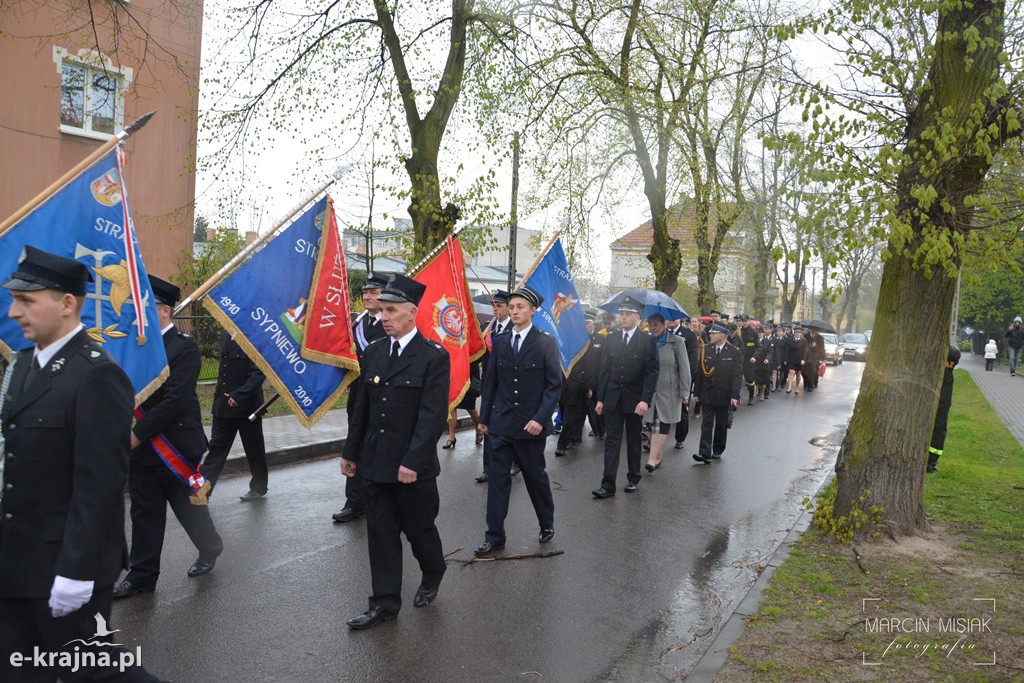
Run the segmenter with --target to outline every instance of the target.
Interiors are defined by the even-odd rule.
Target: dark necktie
[[[399,340],[394,340],[393,343],[390,355],[389,362],[393,365],[398,358],[399,358],[401,346]]]
[[[720,355],[722,348],[723,347],[717,346],[715,348],[715,354],[716,358]]]
[[[630,338],[630,334],[627,332],[623,334],[623,341],[624,345],[628,345]]]
[[[517,332],[514,337],[513,346],[513,354],[517,357],[519,355],[521,335]]]
[[[23,390],[29,387],[40,369],[39,363],[37,358],[33,357],[26,375],[23,386]]]

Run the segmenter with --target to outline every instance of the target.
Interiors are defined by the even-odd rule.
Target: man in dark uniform
[[[562,394],[558,406],[563,419],[563,426],[556,445],[555,456],[565,456],[568,450],[574,448],[581,443],[584,424],[587,417],[588,411],[591,380],[588,376],[588,366],[584,361],[585,354],[573,364],[568,376],[562,383]]]
[[[735,317],[739,325],[741,348],[743,352],[743,371],[744,381],[748,390],[748,405],[753,405],[756,385],[754,357],[759,343],[757,331],[750,324],[750,317],[744,313]]]
[[[825,354],[824,341],[818,329],[813,327],[808,327],[806,336],[807,344],[807,351],[806,362],[802,370],[805,389],[808,393],[813,392],[818,387],[819,377],[818,373],[820,364],[825,361]]]
[[[379,297],[383,309],[381,320],[388,337],[370,344],[365,351],[355,409],[341,463],[342,474],[350,478],[360,469],[364,480],[367,517],[367,538],[373,591],[367,612],[346,622],[351,629],[361,630],[397,617],[400,609],[403,567],[401,534],[406,535],[423,575],[414,599],[414,607],[423,607],[435,600],[446,566],[435,520],[439,510],[437,441],[447,425],[450,378],[450,357],[440,344],[426,339],[416,328],[416,316],[425,286],[407,277],[393,274]]]
[[[591,430],[590,435],[604,439],[604,418],[596,412],[596,393],[606,336],[596,330],[596,317],[592,314],[585,315],[586,329],[590,339],[590,343],[581,361],[585,367],[586,389],[586,411]]]
[[[927,474],[937,472],[937,462],[943,451],[947,431],[949,410],[951,406],[954,377],[953,372],[961,358],[961,350],[955,345],[950,345],[946,361],[935,421],[928,451],[928,459],[926,469]]]
[[[156,681],[136,663],[122,673],[113,667],[33,667],[33,650],[75,656],[79,641],[93,640],[98,618],[106,624],[111,612],[111,588],[124,565],[125,554],[123,490],[128,472],[130,424],[135,395],[129,379],[102,346],[92,341],[79,320],[91,274],[84,264],[27,246],[17,269],[2,286],[12,291],[12,303],[7,315],[18,323],[26,339],[36,345],[19,353],[4,377],[2,404],[3,441],[0,458],[4,466],[0,526],[0,678],[8,683],[27,681],[85,680]],[[109,656],[115,663],[132,653],[109,645],[89,644],[90,653]]]
[[[202,424],[196,386],[201,364],[200,352],[194,340],[176,329],[171,320],[172,309],[181,296],[178,287],[157,277],[150,276],[170,371],[169,379],[141,405],[142,417],[137,420],[131,434],[132,453],[129,468],[129,490],[131,502],[132,536],[129,573],[114,589],[114,598],[121,598],[154,590],[160,573],[160,560],[165,532],[168,503],[200,555],[187,572],[190,578],[211,572],[224,547],[214,526],[204,496],[191,496],[192,491],[165,462],[154,446],[154,439],[162,445],[161,435],[190,468],[197,469],[208,445]]]
[[[619,311],[620,332],[608,334],[603,357],[597,395],[597,412],[605,416],[604,470],[601,485],[592,492],[596,498],[614,497],[623,435],[625,430],[627,454],[627,481],[625,492],[635,492],[640,479],[641,435],[643,416],[647,413],[656,387],[660,363],[656,341],[651,335],[639,329],[640,312],[645,309],[642,303],[626,295],[620,304]]]
[[[481,376],[481,387],[485,378],[489,361],[489,355],[498,336],[508,333],[512,327],[508,309],[509,294],[507,291],[498,289],[491,293],[494,316],[484,332],[486,351],[480,360]],[[481,474],[476,477],[476,483],[486,483],[490,478],[489,470],[493,449],[490,438],[484,433],[483,466]],[[518,473],[517,469],[513,474]]]
[[[382,274],[371,271],[367,275],[362,292],[362,299],[365,310],[356,321],[353,331],[355,337],[357,359],[362,368],[363,356],[368,345],[386,336],[381,321],[381,307],[378,299],[387,281],[386,277]],[[331,516],[334,522],[342,523],[365,517],[364,488],[361,474],[357,472],[346,479],[345,489],[346,493],[346,501],[342,509]],[[362,389],[361,382],[356,381],[349,385],[349,394],[346,409],[349,426],[351,423],[358,394]]]
[[[494,343],[481,392],[480,429],[490,435],[493,446],[491,475],[488,487],[485,542],[474,551],[477,556],[486,557],[503,548],[506,542],[504,523],[508,510],[511,482],[510,467],[514,460],[519,466],[540,526],[539,542],[547,544],[554,536],[554,506],[544,456],[547,436],[552,433],[551,417],[562,390],[561,362],[555,341],[546,333],[533,327],[532,318],[544,299],[529,287],[523,286],[509,294],[509,310],[513,326],[510,333],[503,335]]]
[[[268,486],[268,468],[261,417],[252,422],[247,418],[263,404],[263,384],[266,377],[229,334],[225,330],[221,335],[218,383],[215,390],[212,409],[213,423],[208,455],[202,467],[202,472],[211,485],[211,493],[221,473],[236,436],[240,433],[251,476],[248,492],[239,498],[243,503],[260,499],[267,494]]]
[[[699,342],[697,334],[690,327],[691,322],[689,317],[684,316],[678,323],[673,332],[684,339],[688,356],[691,378],[695,377],[699,355]],[[682,449],[689,430],[689,418],[688,403],[684,401],[681,405],[682,412],[680,420],[675,427],[675,449]]]
[[[706,463],[719,458],[726,448],[728,423],[731,410],[738,405],[743,381],[743,353],[725,341],[729,331],[719,324],[713,324],[709,331],[709,344],[703,348],[694,386],[695,400],[700,403],[702,415],[701,436],[699,452],[692,456],[696,461]]]

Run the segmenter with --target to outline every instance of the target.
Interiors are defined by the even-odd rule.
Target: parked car
[[[843,361],[844,347],[836,334],[828,333],[821,333],[820,335],[824,343],[825,353],[825,361],[834,365],[840,365]]]
[[[866,361],[866,354],[869,342],[868,338],[865,334],[859,333],[847,333],[842,336],[842,343],[844,347],[843,358],[862,361]]]

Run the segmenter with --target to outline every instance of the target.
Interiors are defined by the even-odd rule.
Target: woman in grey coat
[[[682,417],[682,403],[688,403],[691,387],[691,379],[688,355],[684,339],[667,331],[665,320],[661,314],[655,313],[648,317],[649,332],[657,341],[659,353],[660,368],[650,416],[652,425],[651,446],[646,468],[650,473],[661,466],[664,446],[674,424],[679,422]]]

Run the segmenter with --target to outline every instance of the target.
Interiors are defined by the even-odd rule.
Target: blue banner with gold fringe
[[[541,308],[534,314],[533,324],[553,337],[557,343],[564,375],[568,376],[572,367],[585,351],[589,343],[583,309],[580,302],[560,239],[557,238],[522,281],[544,298]]]
[[[123,183],[117,151],[113,150],[65,185],[31,212],[0,235],[0,277],[5,280],[16,269],[25,245],[86,263],[93,276],[82,312],[82,320],[91,338],[102,344],[131,378],[138,404],[157,388],[167,377],[167,362],[152,292],[131,223],[127,192]],[[0,353],[9,359],[12,353],[30,347],[17,322],[6,316],[12,302],[10,290],[0,289]]]
[[[358,372],[313,361],[303,356],[301,351],[307,316],[307,305],[319,253],[329,199],[325,196],[207,294],[201,303],[234,336],[236,341],[264,373],[304,426],[311,427],[330,409],[347,385],[358,376]]]

